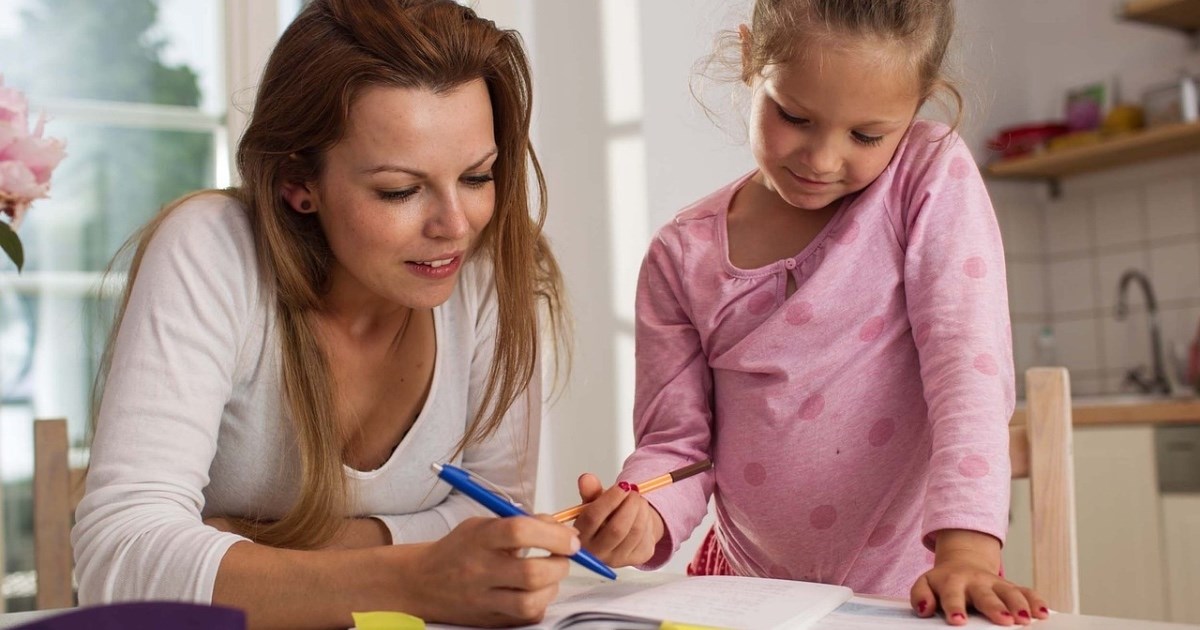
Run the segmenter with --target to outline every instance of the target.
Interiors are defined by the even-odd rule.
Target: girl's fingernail
[[[964,614],[960,612],[955,612],[957,613],[953,613],[952,618],[956,620],[962,619],[966,618]]]
[[[1018,615],[1023,618],[1027,619],[1031,618],[1029,612],[1025,610],[1018,611]]]
[[[1044,614],[1049,614],[1049,610],[1044,606],[1043,606],[1039,608],[1039,611]]]
[[[631,484],[625,481],[622,481],[618,483],[618,487],[627,492],[631,490]]]
[[[629,488],[632,492],[639,493],[640,493],[640,489],[636,483],[634,484],[629,484]]]
[[[1012,616],[1010,612],[1006,610],[1000,610],[1000,615],[1004,617],[1010,617]]]
[[[918,612],[923,614],[926,610],[927,606],[927,603],[923,600],[919,602],[918,603]]]
[[[571,542],[571,547],[572,553],[578,552],[581,548],[581,540],[577,537],[572,537]]]

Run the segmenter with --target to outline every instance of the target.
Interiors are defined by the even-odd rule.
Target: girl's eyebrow
[[[363,169],[362,173],[370,175],[385,172],[397,172],[406,173],[418,177],[426,177],[427,174],[419,170],[395,164],[382,164],[367,169]],[[479,159],[464,170],[468,171],[476,169],[483,165],[486,161],[498,153],[498,149],[494,147],[488,151]]]

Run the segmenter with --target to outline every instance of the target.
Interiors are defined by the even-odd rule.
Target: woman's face
[[[366,305],[380,302],[416,308],[431,308],[449,299],[460,269],[494,212],[495,198],[492,170],[497,154],[489,92],[483,80],[476,80],[439,94],[424,88],[369,87],[360,93],[351,108],[346,136],[327,152],[324,169],[314,189],[315,209],[334,256],[331,274],[332,294]]]

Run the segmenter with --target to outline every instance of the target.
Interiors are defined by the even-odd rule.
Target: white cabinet
[[[1143,619],[1167,620],[1166,595],[1163,570],[1161,512],[1156,473],[1153,425],[1082,428],[1075,430],[1076,491],[1081,609],[1083,613]]]
[[[1168,597],[1169,621],[1200,624],[1200,569],[1200,494],[1164,494],[1161,500]]]
[[[1168,593],[1166,589],[1161,501],[1157,485],[1152,424],[1122,427],[1076,428],[1074,433],[1076,500],[1081,612],[1085,614],[1156,620],[1168,620]],[[1013,519],[1005,552],[1006,573],[1017,583],[1031,584],[1030,535],[1028,481],[1014,482],[1013,501]]]

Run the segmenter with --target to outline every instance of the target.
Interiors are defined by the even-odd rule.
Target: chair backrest
[[[37,588],[36,605],[38,609],[64,608],[76,605],[72,576],[73,570],[73,556],[70,535],[75,509],[83,494],[85,469],[72,469],[69,464],[69,446],[66,419],[39,419],[34,422],[34,475],[33,480],[34,550]]]
[[[1078,562],[1075,509],[1071,402],[1069,376],[1065,367],[1035,367],[1026,371],[1026,424],[1010,426],[1010,451],[1013,478],[1030,478],[1033,564],[1033,588],[1046,599],[1052,609],[1060,612],[1077,613],[1079,609]]]

